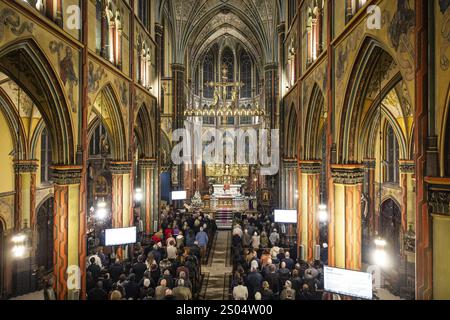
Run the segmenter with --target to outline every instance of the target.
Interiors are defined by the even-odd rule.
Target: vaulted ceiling
[[[181,63],[195,63],[198,58],[215,43],[222,39],[232,38],[244,47],[262,64],[275,62],[278,60],[277,53],[277,40],[276,27],[283,19],[280,14],[284,4],[284,0],[160,0],[160,20],[163,15],[170,24],[173,30],[174,62]]]

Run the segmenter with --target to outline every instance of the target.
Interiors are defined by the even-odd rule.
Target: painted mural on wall
[[[344,46],[340,46],[337,50],[337,59],[335,67],[336,69],[336,76],[338,81],[341,81],[348,70],[348,68],[350,61],[349,57],[351,53],[355,53],[359,45],[363,39],[364,36],[362,28],[357,28],[349,37]]]
[[[106,74],[106,73],[103,67],[98,67],[96,70],[93,62],[90,62],[88,68],[88,87],[89,93],[94,93],[98,91],[100,87],[100,82]]]
[[[59,73],[62,83],[67,87],[68,93],[68,97],[70,104],[72,108],[72,112],[77,113],[77,107],[74,98],[74,89],[78,84],[79,80],[76,73],[73,60],[73,53],[72,49],[67,45],[64,49],[64,44],[61,42],[51,41],[49,47],[51,52],[57,55],[59,67]]]
[[[19,36],[26,32],[32,33],[34,25],[29,22],[25,22],[21,23],[21,20],[17,13],[11,9],[7,8],[0,11],[0,41],[4,40],[5,30],[7,27],[14,35]]]
[[[415,14],[409,0],[397,0],[397,9],[389,24],[388,34],[391,44],[398,54],[398,62],[401,68],[405,70],[405,76],[406,80],[411,81],[414,79],[414,71],[415,51],[414,44],[411,40],[410,35],[414,32],[415,20]],[[386,16],[390,13],[385,12]]]
[[[9,230],[13,228],[14,227],[13,223],[14,209],[14,195],[10,195],[6,196],[0,197],[0,217],[6,224],[7,229]]]
[[[450,46],[450,0],[440,0],[439,5],[441,14],[443,15],[443,21],[442,26],[440,32],[441,36],[441,40],[440,65],[443,71],[449,70],[450,64],[450,58],[447,52]]]
[[[120,100],[123,107],[127,107],[128,105],[128,87],[126,82],[118,80],[116,80],[115,83],[119,91]]]

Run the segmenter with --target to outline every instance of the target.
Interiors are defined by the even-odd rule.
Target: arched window
[[[147,0],[139,0],[138,3],[138,16],[144,26],[148,29],[149,27],[149,1]]]
[[[297,12],[297,0],[288,0],[288,18],[289,18],[288,22],[289,26],[291,25]]]
[[[252,63],[251,58],[247,52],[242,52],[240,59],[240,80],[244,83],[244,87],[241,90],[241,98],[251,98],[252,96]]]
[[[45,127],[41,135],[41,148],[40,171],[41,183],[50,183],[52,176],[52,171],[51,167],[52,163],[52,147],[49,134]]]
[[[222,56],[222,66],[226,66],[227,68],[227,73],[228,81],[233,82],[231,81],[235,81],[234,64],[234,55],[233,51],[229,48],[228,47],[223,51]],[[228,87],[227,94],[227,99],[231,99],[232,93],[232,89]]]
[[[350,21],[353,16],[366,4],[367,0],[347,0],[346,9],[346,22]]]
[[[93,157],[105,156],[109,156],[110,154],[110,147],[108,134],[105,128],[104,128],[103,124],[99,124],[94,131],[90,140],[89,155]]]
[[[25,0],[25,1],[47,17],[55,22],[59,27],[63,27],[62,1],[63,0]]]
[[[203,81],[204,83],[213,82],[215,81],[214,76],[214,56],[212,51],[210,50],[206,55],[204,59],[203,68]],[[213,88],[209,86],[205,86],[204,95],[204,97],[209,99],[213,98],[214,94],[214,88]]]
[[[150,81],[151,67],[151,54],[150,49],[146,42],[141,40],[139,44],[138,51],[139,55],[138,64],[138,82],[143,86],[148,89],[150,89],[151,85]]]
[[[399,171],[398,167],[399,159],[399,145],[393,129],[389,124],[387,131],[386,146],[386,182],[393,183],[399,183]]]
[[[122,31],[123,31],[121,14],[119,10],[111,0],[96,0],[96,52],[119,68],[122,68]]]
[[[307,63],[310,64],[317,60],[323,49],[323,10],[324,4],[323,0],[310,0],[309,3],[307,12],[306,31],[307,59]]]
[[[107,22],[103,20],[103,1],[101,0],[96,0],[96,49],[98,54],[102,54],[103,45],[102,41],[104,38],[103,32],[104,32],[102,24]]]

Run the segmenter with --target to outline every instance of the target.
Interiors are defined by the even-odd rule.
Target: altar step
[[[230,230],[232,229],[233,219],[233,212],[231,211],[220,211],[220,210],[216,212],[215,217],[217,228],[220,230]]]

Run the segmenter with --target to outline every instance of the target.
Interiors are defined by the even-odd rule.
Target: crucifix
[[[244,82],[228,82],[228,68],[226,64],[222,64],[222,73],[221,71],[222,76],[220,82],[206,82],[205,86],[215,89],[214,96],[214,107],[217,107],[220,99],[222,99],[224,108],[226,106],[227,100],[228,88],[232,88],[232,104],[237,105],[239,90],[241,88],[244,86]]]

